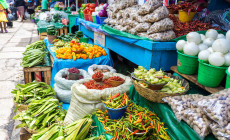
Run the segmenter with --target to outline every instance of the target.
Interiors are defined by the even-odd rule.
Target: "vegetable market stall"
[[[80,69],[83,69],[87,71],[89,66],[94,65],[92,64],[105,65],[113,66],[113,62],[110,56],[109,50],[105,48],[102,48],[106,51],[107,55],[106,56],[102,56],[98,58],[92,59],[88,59],[84,60],[82,59],[78,59],[75,61],[71,59],[66,60],[60,59],[57,58],[54,52],[51,51],[52,44],[49,43],[47,38],[44,39],[49,52],[52,56],[54,60],[54,62],[51,77],[51,86],[53,86],[55,82],[54,83],[54,78],[57,72],[64,68],[69,68],[76,67]]]
[[[158,70],[162,68],[164,70],[170,70],[170,67],[176,64],[177,55],[176,53],[175,42],[154,42],[149,40],[145,40],[141,37],[135,38],[130,38],[131,34],[126,33],[125,35],[121,36],[123,32],[119,32],[117,35],[117,29],[116,31],[106,28],[108,30],[106,30],[99,25],[79,18],[75,20],[77,21],[75,22],[79,24],[79,29],[88,37],[92,39],[94,39],[94,31],[101,32],[99,33],[104,32],[105,36],[105,46],[120,55],[126,58],[135,64],[144,66],[148,69],[153,67],[157,69]]]

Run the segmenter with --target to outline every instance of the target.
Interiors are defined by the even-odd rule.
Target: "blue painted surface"
[[[106,47],[127,59],[132,62],[138,65],[144,66],[146,69],[155,68],[158,70],[162,69],[167,71],[170,70],[170,67],[177,64],[176,42],[155,42],[147,40],[141,40],[128,38],[115,35],[106,35],[105,47]],[[80,25],[80,30],[83,31],[83,34],[92,39],[94,39],[94,32],[89,30],[86,28],[81,24]],[[100,31],[100,29],[99,25],[82,19],[79,19],[79,21],[92,28],[99,29]]]

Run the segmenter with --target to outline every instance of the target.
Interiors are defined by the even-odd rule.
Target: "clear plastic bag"
[[[117,21],[118,20],[122,19],[123,15],[122,17],[122,12],[121,11],[117,12],[116,17]]]
[[[139,24],[135,27],[135,28],[137,32],[142,32],[146,31],[150,28],[151,24],[149,23],[141,23]]]
[[[149,37],[147,33],[145,32],[140,33],[136,34],[141,37],[145,37],[148,38]]]
[[[112,25],[116,25],[117,24],[117,20],[113,19],[110,19],[110,24]]]
[[[193,128],[196,133],[202,138],[206,137],[210,132],[210,128],[209,126],[211,122],[210,121],[204,113],[200,108],[189,108],[182,111],[182,119],[192,128]]]
[[[175,115],[179,122],[180,121],[182,120],[182,115],[181,115],[184,110],[189,108],[190,107],[191,107],[193,101],[194,101],[204,96],[197,94],[190,94],[188,95],[177,96],[167,97],[163,98],[163,101],[169,104],[171,107]]]
[[[124,27],[121,25],[118,25],[114,26],[114,29],[120,30]]]
[[[145,15],[152,12],[156,9],[162,5],[162,1],[156,0],[149,0],[144,4],[142,5],[138,11],[138,14],[141,15]]]
[[[172,30],[167,31],[158,33],[151,34],[150,33],[149,38],[155,41],[168,41],[175,38],[176,36],[174,31]]]
[[[230,118],[230,108],[229,110],[230,104],[230,99],[229,92],[230,94],[230,89],[226,89],[228,90],[221,91],[220,93],[217,93],[199,100],[195,103],[198,107],[202,108],[206,115],[211,119],[217,123],[222,127],[224,127],[229,124]]]
[[[168,18],[164,18],[166,19],[163,19],[159,21],[154,23],[147,32],[148,32],[148,34],[154,33],[161,32],[169,30],[172,30],[174,28],[174,24],[172,20]]]
[[[156,9],[156,10],[149,14],[144,16],[143,20],[146,22],[148,22],[153,23],[165,18],[167,18],[169,14],[168,9],[164,6],[160,6],[160,7]]]
[[[212,132],[217,139],[220,140],[229,140],[230,138],[230,123],[227,123],[229,124],[225,127],[220,127],[217,123],[213,123],[210,125],[210,129],[211,127]]]
[[[139,32],[136,31],[136,28],[130,28],[132,29],[128,30],[128,33],[135,35]]]
[[[145,17],[139,15],[135,17],[135,20],[140,23],[144,23],[145,22],[143,18]]]

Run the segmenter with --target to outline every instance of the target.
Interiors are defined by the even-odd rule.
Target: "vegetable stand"
[[[44,40],[46,44],[48,50],[51,55],[52,55],[54,62],[52,70],[51,79],[51,86],[53,86],[55,82],[54,83],[54,78],[57,72],[64,68],[69,68],[76,67],[80,69],[83,69],[87,71],[89,66],[94,65],[92,64],[105,65],[113,66],[113,62],[111,58],[110,59],[110,54],[108,49],[104,48],[107,54],[106,56],[101,56],[101,57],[90,60],[91,59],[82,60],[84,59],[79,59],[75,61],[73,60],[68,60],[58,59],[55,54],[55,53],[51,51],[52,44],[49,43],[47,38],[44,39]]]
[[[170,67],[176,64],[177,59],[177,55],[176,51],[175,42],[155,42],[147,40],[134,39],[126,37],[119,36],[117,35],[107,34],[104,30],[102,30],[100,25],[90,22],[86,21],[82,19],[78,18],[75,23],[79,23],[79,29],[88,37],[92,39],[94,39],[94,31],[101,32],[105,32],[104,34],[106,34],[105,41],[105,47],[106,47],[134,63],[138,65],[141,65],[148,69],[152,68],[156,68],[158,70],[162,69],[168,71],[166,70],[170,70]]]

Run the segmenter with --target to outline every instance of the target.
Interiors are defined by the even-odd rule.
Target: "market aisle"
[[[29,21],[24,21],[23,23],[16,21],[12,24],[14,24],[13,28],[8,28],[9,33],[6,33],[0,34],[0,76],[1,74],[0,81],[0,91],[1,89],[0,100],[0,140],[11,139],[16,139],[20,137],[17,136],[17,138],[15,133],[18,133],[18,131],[13,133],[14,136],[12,137],[12,131],[14,127],[14,120],[12,120],[12,118],[14,114],[13,112],[14,108],[13,97],[10,90],[14,89],[16,84],[19,83],[23,83],[24,81],[23,73],[23,69],[20,65],[22,56],[22,54],[25,50],[26,45],[27,45],[32,42],[39,40],[39,38],[37,34],[37,29],[36,25],[28,20]]]

